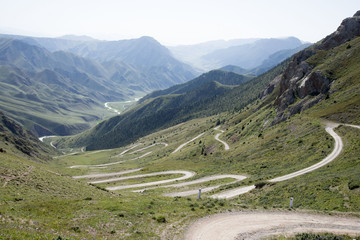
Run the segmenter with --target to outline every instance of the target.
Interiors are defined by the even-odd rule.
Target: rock
[[[279,84],[282,77],[282,75],[280,75],[276,77],[268,84],[260,95],[260,99],[264,99],[266,96],[270,95],[273,91]]]
[[[292,115],[311,107],[326,97],[326,93],[329,91],[331,81],[319,70],[313,71],[313,66],[311,66],[305,61],[310,57],[317,53],[320,50],[327,50],[333,48],[353,39],[354,38],[360,36],[360,10],[353,17],[343,20],[341,24],[336,31],[328,36],[318,43],[294,55],[285,71],[281,76],[279,83],[280,87],[279,93],[275,101],[277,116],[272,124],[282,121],[288,118]],[[271,84],[264,90],[263,95],[264,95],[273,90]],[[278,78],[272,81],[277,82]]]
[[[318,45],[318,49],[323,50],[327,50],[342,44],[354,38],[355,37],[360,36],[360,11],[357,11],[353,17],[344,19],[341,24],[335,32],[329,35],[321,41],[320,45]]]

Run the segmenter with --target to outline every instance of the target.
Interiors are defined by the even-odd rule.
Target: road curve
[[[110,187],[106,188],[107,190],[111,190],[111,191],[131,188],[135,188],[151,186],[160,184],[164,184],[177,181],[185,180],[194,176],[195,174],[194,172],[184,171],[161,171],[163,172],[158,172],[146,174],[136,175],[124,177],[106,179],[104,180],[94,181],[88,182],[93,184],[102,183],[113,182],[126,180],[136,178],[140,178],[154,176],[160,175],[175,174],[183,174],[184,176],[177,178],[164,180],[153,182],[144,183],[140,184],[126,185]]]
[[[236,180],[234,181],[226,184],[222,184],[204,188],[202,188],[202,192],[207,192],[213,190],[222,186],[235,183],[242,180],[246,179],[246,176],[239,175],[225,174],[223,175],[214,175],[205,177],[191,181],[180,183],[170,185],[160,186],[143,189],[137,190],[132,191],[135,192],[144,192],[142,191],[158,188],[174,188],[187,186],[206,182],[216,180],[228,178],[232,178]],[[199,189],[194,189],[192,190],[183,192],[179,192],[169,193],[163,194],[163,196],[175,197],[176,196],[188,196],[193,195],[198,193]]]
[[[215,137],[215,139],[223,144],[225,148],[225,150],[229,150],[230,148],[228,144],[224,141],[219,139],[219,137],[223,132],[224,134],[224,131],[219,129],[220,126],[218,126],[213,129],[217,130],[222,132],[220,133],[218,133]]]
[[[331,154],[330,154],[325,158],[321,161],[307,168],[283,176],[268,180],[270,182],[278,182],[290,179],[304,174],[315,170],[329,163],[338,157],[341,152],[343,148],[343,143],[341,137],[332,130],[340,125],[339,124],[333,123],[327,123],[325,130],[333,137],[335,141],[334,148]],[[226,191],[221,192],[210,197],[214,198],[232,198],[237,196],[248,192],[254,189],[255,185],[249,186],[244,186]],[[346,124],[346,126],[360,128],[359,126]]]
[[[71,177],[75,179],[90,178],[94,178],[109,177],[113,176],[122,175],[139,171],[143,168],[139,168],[137,169],[133,169],[119,172],[109,173],[103,173],[93,174],[77,176],[76,176]]]
[[[152,153],[153,152],[148,152],[136,158],[126,160],[114,162],[104,164],[90,165],[75,165],[68,167],[71,168],[104,168],[108,166],[115,165],[126,161],[130,161],[139,159],[144,157]],[[168,143],[157,143],[149,146],[135,151],[130,154],[132,154],[149,148],[157,145],[161,144],[165,145],[166,148],[167,144]],[[130,150],[138,146],[140,144],[137,144],[128,149],[125,150],[121,153],[115,156],[116,157],[120,157]],[[110,151],[108,150],[99,150],[101,151],[97,151],[89,153],[87,154],[91,154],[103,151]]]
[[[192,142],[203,135],[205,133],[202,133],[200,134],[194,138],[182,144],[176,149],[172,152],[172,154],[177,152],[181,149],[186,145]]]
[[[343,143],[341,137],[333,131],[334,126],[328,126],[324,129],[334,138],[335,141],[334,148],[331,154],[330,154],[325,158],[321,161],[309,167],[290,174],[269,180],[269,182],[278,182],[290,179],[304,174],[315,170],[329,163],[335,159],[339,156],[343,148]]]
[[[360,218],[347,218],[341,217],[289,212],[238,212],[236,213],[230,213],[213,215],[209,217],[205,217],[192,224],[185,234],[185,240],[219,240],[242,239],[260,239],[282,234],[293,234],[303,232],[331,232],[337,234],[341,234],[360,235]]]
[[[193,181],[182,183],[170,185],[168,186],[173,187],[181,187],[205,182],[215,180],[227,178],[232,178],[236,180],[232,182],[225,184],[221,184],[204,188],[201,189],[202,194],[203,193],[211,191],[225,185],[232,184],[243,180],[247,178],[245,176],[237,175],[213,175],[215,176],[210,176],[199,179]],[[181,197],[189,196],[193,195],[198,194],[199,190],[200,189],[195,189],[187,191],[170,193],[163,194],[163,196],[174,197],[178,196]]]

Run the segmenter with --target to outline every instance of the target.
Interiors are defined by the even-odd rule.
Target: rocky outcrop
[[[360,10],[358,11],[357,11],[353,17],[344,19],[343,21],[336,31],[325,38],[324,38],[318,46],[318,49],[323,50],[327,50],[340,45],[352,39],[357,36],[360,36]]]
[[[291,60],[287,68],[280,77],[280,82],[277,78],[275,82],[279,82],[280,88],[279,93],[275,101],[275,106],[277,110],[277,116],[273,123],[277,123],[286,119],[292,115],[300,112],[314,105],[326,97],[326,95],[330,88],[331,81],[336,79],[329,79],[319,70],[314,70],[313,67],[306,62],[307,59],[315,54],[320,50],[328,50],[351,40],[356,37],[360,36],[360,10],[353,17],[345,19],[334,33],[329,35],[318,43],[294,55]],[[271,82],[264,92],[268,93],[272,89]]]

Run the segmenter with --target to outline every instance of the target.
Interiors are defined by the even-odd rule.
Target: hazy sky
[[[104,40],[116,40],[141,37],[145,35],[154,37],[164,45],[191,44],[210,40],[259,37],[264,38],[275,37],[296,36],[302,40],[314,42],[321,39],[335,30],[344,18],[352,16],[360,7],[360,0],[0,0],[0,33],[50,37],[56,37],[68,34],[85,35]]]

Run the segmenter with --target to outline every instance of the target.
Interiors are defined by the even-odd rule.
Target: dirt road
[[[112,190],[111,191],[124,189],[146,187],[160,184],[164,184],[172,182],[185,180],[194,176],[195,174],[194,172],[184,171],[165,171],[161,172],[149,173],[147,174],[135,175],[124,177],[106,179],[104,180],[94,181],[88,182],[94,184],[112,182],[120,181],[137,178],[141,178],[160,175],[165,175],[170,174],[168,175],[177,174],[183,174],[184,176],[172,179],[163,180],[154,182],[143,183],[139,184],[127,185],[117,186],[105,188],[108,190]]]
[[[291,235],[302,232],[330,232],[338,234],[360,235],[360,218],[348,218],[324,215],[320,215],[292,212],[238,212],[236,213],[218,214],[203,218],[195,222],[187,231],[184,239],[189,240],[219,240],[242,239],[259,239],[276,235]]]
[[[220,133],[218,133],[215,137],[215,139],[223,144],[225,148],[225,150],[229,150],[230,148],[228,144],[224,141],[219,139],[219,137],[223,132],[224,134],[224,131],[219,129],[220,126],[217,127],[213,129],[217,130],[222,132]]]
[[[186,145],[192,142],[203,135],[205,133],[202,133],[200,134],[194,138],[182,144],[176,149],[171,153],[176,153],[177,152],[181,149]]]

